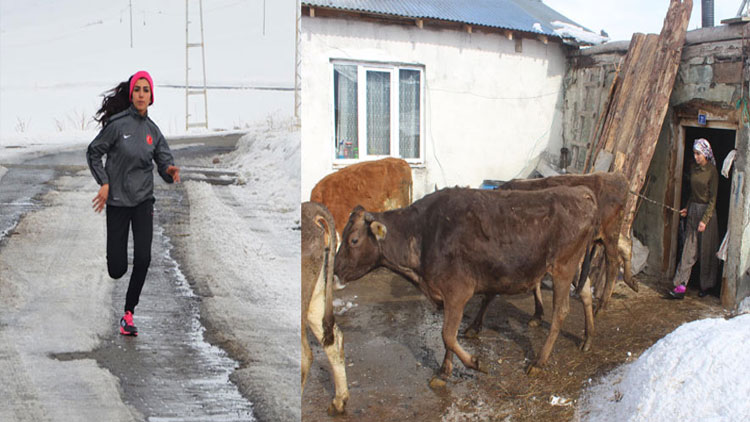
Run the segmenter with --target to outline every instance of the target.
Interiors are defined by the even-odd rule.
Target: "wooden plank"
[[[620,82],[615,89],[610,107],[604,119],[604,125],[599,138],[595,144],[601,144],[603,149],[615,155],[612,171],[622,171],[630,182],[630,190],[636,192],[641,191],[655,148],[668,107],[668,103],[674,84],[686,35],[686,31],[692,8],[692,0],[670,0],[670,5],[660,35],[634,33],[620,72]],[[630,231],[635,214],[637,196],[630,195],[626,203],[625,218],[621,234],[630,239]]]

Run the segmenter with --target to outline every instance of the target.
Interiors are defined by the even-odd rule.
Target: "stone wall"
[[[726,307],[733,307],[744,297],[750,295],[750,207],[745,177],[748,172],[748,153],[750,149],[750,135],[736,107],[737,100],[748,97],[748,81],[750,34],[750,24],[742,24],[694,30],[688,33],[670,104],[647,176],[643,192],[648,198],[679,208],[684,131],[685,127],[703,127],[735,130],[737,134],[735,142],[737,157],[732,178],[732,190],[729,202],[729,256],[724,269],[725,284],[722,290],[722,300]],[[571,159],[570,172],[582,171],[591,145],[601,124],[599,117],[605,108],[617,67],[626,54],[629,42],[622,41],[578,51],[569,56],[570,65],[564,81],[563,145],[570,149]],[[646,273],[668,279],[673,275],[676,257],[676,226],[679,220],[671,210],[641,200],[633,227],[634,234],[650,249]],[[706,126],[698,123],[699,111],[707,116]]]

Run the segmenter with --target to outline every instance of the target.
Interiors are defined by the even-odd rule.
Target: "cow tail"
[[[323,327],[323,347],[332,345],[334,341],[334,330],[335,318],[333,312],[333,256],[335,253],[335,239],[336,234],[325,218],[321,216],[316,216],[316,223],[324,230],[325,250],[324,263],[323,270],[325,286],[325,305],[323,319],[322,323]]]

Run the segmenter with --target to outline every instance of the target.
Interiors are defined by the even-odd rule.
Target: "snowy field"
[[[82,141],[92,139],[96,132],[96,125],[91,119],[101,102],[100,95],[139,70],[148,70],[155,81],[154,103],[148,113],[167,136],[185,133],[186,99],[184,87],[186,75],[186,13],[184,0],[142,0],[102,2],[93,0],[67,0],[63,2],[0,0],[0,146],[37,147],[42,142],[60,145],[72,137]],[[210,131],[243,129],[270,116],[293,114],[295,2],[291,0],[277,1],[252,0],[241,2],[233,0],[204,1],[204,25],[208,95],[208,122]],[[190,48],[190,85],[202,83],[202,66],[198,48]],[[203,121],[204,111],[201,96],[193,96],[187,105],[193,123]],[[199,15],[191,12],[190,42],[199,42]],[[191,10],[198,12],[198,2],[190,0]],[[131,23],[129,3],[132,3],[132,48],[131,43]]]

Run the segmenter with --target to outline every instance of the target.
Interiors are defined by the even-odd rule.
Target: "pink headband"
[[[129,87],[129,98],[132,103],[132,96],[135,84],[138,80],[143,78],[146,79],[149,84],[151,92],[151,99],[149,105],[153,104],[154,100],[154,93],[153,82],[151,77],[148,72],[144,71],[138,71],[131,77]]]

